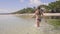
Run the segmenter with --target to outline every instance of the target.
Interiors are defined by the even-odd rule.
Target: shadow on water
[[[16,16],[15,14],[14,16],[8,16],[8,15],[4,17],[2,16],[0,17],[0,19],[2,19],[2,20],[0,20],[0,34],[60,34],[60,29],[59,28],[56,28],[52,25],[48,23],[48,21],[49,19],[42,18],[42,20],[40,24],[40,28],[39,29],[35,27],[35,18],[31,18],[31,16],[20,16],[20,15]],[[8,17],[7,17],[8,16]],[[5,18],[6,17],[6,18]],[[4,18],[4,19],[3,19]],[[3,20],[3,21],[2,20]]]

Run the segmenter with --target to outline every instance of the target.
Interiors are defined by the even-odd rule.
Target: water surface
[[[23,16],[21,17],[22,16],[10,15],[0,15],[0,34],[60,34],[60,29],[54,29],[54,26],[51,25],[45,22],[45,19],[42,19],[42,21],[40,25],[40,29],[38,29],[34,26],[35,24],[35,19],[33,18],[28,17],[30,18],[27,17],[27,18]]]

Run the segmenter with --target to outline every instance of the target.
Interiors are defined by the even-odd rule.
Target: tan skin
[[[37,19],[41,19],[41,16],[42,15],[43,17],[43,13],[42,12],[41,15],[37,15],[39,14],[35,14],[39,12],[39,9],[37,9],[34,14],[35,18],[36,16],[36,26],[39,27],[40,27],[40,22],[42,21],[37,20]]]

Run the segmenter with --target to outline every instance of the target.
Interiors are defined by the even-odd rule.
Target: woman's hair
[[[39,5],[37,8],[39,11],[41,9]]]
[[[35,13],[36,10],[40,10],[41,9],[39,5],[34,11]]]

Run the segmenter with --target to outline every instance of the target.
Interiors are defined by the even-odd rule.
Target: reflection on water
[[[0,34],[60,34],[60,30],[58,29],[54,29],[54,26],[51,25],[46,23],[44,19],[42,19],[42,21],[40,25],[40,29],[37,29],[35,26],[34,28],[35,20],[34,18],[33,18],[28,17],[30,18],[26,17],[22,16],[24,17],[18,16],[20,17],[13,15],[0,15]]]

